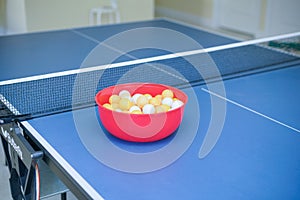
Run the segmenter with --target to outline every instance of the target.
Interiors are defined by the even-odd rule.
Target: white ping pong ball
[[[132,106],[129,110],[130,114],[131,113],[134,111],[141,111],[141,109],[137,106],[133,105],[135,106]]]
[[[129,91],[125,90],[121,90],[119,93],[119,95],[121,98],[125,98],[130,99],[131,97],[131,95]]]
[[[138,93],[136,95],[135,93],[132,97],[131,101],[135,104],[137,104],[137,99],[143,94]]]
[[[175,100],[172,104],[171,109],[175,109],[181,107],[184,103],[183,102],[179,100]]]
[[[148,104],[144,105],[142,109],[144,114],[151,114],[155,113],[155,107],[151,104]]]
[[[113,111],[119,112],[122,112],[122,110],[118,108]]]
[[[167,105],[171,107],[173,103],[173,99],[169,97],[165,97],[162,101],[162,105],[163,104]]]

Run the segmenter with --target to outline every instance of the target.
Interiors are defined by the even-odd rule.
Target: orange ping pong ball
[[[149,101],[149,103],[155,106],[157,106],[161,104],[161,99],[157,98],[151,98]]]
[[[159,94],[155,96],[155,98],[161,101],[163,98],[161,94]]]
[[[167,104],[164,104],[160,105],[164,110],[166,112],[170,110],[170,106],[166,105]]]
[[[155,106],[155,112],[158,113],[166,112],[167,110],[161,105],[157,105],[159,106]]]
[[[143,112],[139,110],[134,110],[130,113],[133,114],[143,114]]]
[[[110,105],[112,104],[106,103],[102,105],[104,106],[103,107],[107,108],[108,109],[113,110],[112,106]]]
[[[149,100],[153,97],[149,94],[144,94],[145,98],[146,96],[148,100]]]
[[[142,95],[139,97],[138,97],[137,101],[137,105],[141,108],[146,104],[148,103],[148,98],[146,96]]]
[[[117,103],[112,103],[111,106],[113,110],[119,109],[120,107],[119,102]]]
[[[111,104],[115,103],[119,103],[119,102],[121,98],[119,95],[114,95],[116,94],[112,95],[111,95],[109,99],[109,103]]]
[[[169,89],[165,89],[165,91],[164,89],[162,93],[162,97],[165,97],[163,98],[168,97],[173,98],[174,96],[174,95],[173,91]]]
[[[119,106],[121,110],[122,108],[123,112],[125,110],[129,110],[132,105],[131,101],[127,98],[121,98],[119,102]]]

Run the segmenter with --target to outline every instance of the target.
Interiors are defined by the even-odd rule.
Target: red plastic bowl
[[[106,88],[97,93],[95,99],[97,104],[101,122],[108,132],[115,136],[119,138],[127,141],[138,142],[150,142],[160,140],[172,134],[179,126],[182,120],[184,112],[184,108],[187,101],[188,100],[187,95],[180,90],[176,88],[165,85],[160,84],[144,83],[131,83],[129,84],[122,84]],[[175,97],[181,100],[185,104],[178,108],[169,111],[164,113],[146,114],[133,114],[113,111],[102,106],[104,104],[109,102],[109,97],[113,94],[118,94],[122,90],[127,90],[133,95],[136,93],[146,94],[150,94],[153,96],[163,93],[161,92],[166,89],[169,89],[173,91]]]

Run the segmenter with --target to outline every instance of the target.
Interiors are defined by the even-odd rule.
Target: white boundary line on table
[[[165,55],[139,59],[128,61],[118,63],[108,64],[85,68],[70,70],[65,71],[46,74],[33,76],[2,81],[0,82],[0,86],[19,83],[32,81],[44,79],[70,75],[101,70],[112,68],[115,68],[127,66],[139,64],[156,61],[169,59],[174,58],[187,56],[205,53],[213,52],[228,49],[240,47],[250,45],[262,43],[275,40],[279,40],[294,37],[300,36],[300,32],[293,33],[275,36],[263,38],[251,40],[228,44],[214,47],[210,47],[205,49],[201,49],[188,51],[169,54]]]
[[[80,186],[89,194],[92,199],[99,200],[104,200],[102,196],[82,177],[63,157],[40,135],[37,130],[32,127],[27,120],[22,122],[20,122],[33,136],[34,138],[38,140],[41,145],[46,149],[51,156],[53,156],[58,163],[63,166],[63,167],[67,172],[76,182],[80,184]]]
[[[57,162],[65,169],[70,176],[76,180],[76,182],[80,184],[80,185],[91,197],[92,198],[96,200],[103,200],[103,196],[102,198],[99,193],[95,191],[95,189],[88,183],[83,178],[63,157],[48,143],[29,123],[28,121],[24,121],[20,122],[39,142],[49,153],[52,157],[54,157]],[[4,96],[0,94],[0,101],[2,101],[15,115],[19,115],[20,113],[15,107],[10,104]]]
[[[217,97],[226,101],[235,105],[251,112],[265,118],[278,124],[290,129],[299,133],[300,133],[300,130],[288,125],[273,118],[261,113],[250,108],[234,101],[224,97],[218,94],[208,90],[204,88],[201,88],[201,90]]]

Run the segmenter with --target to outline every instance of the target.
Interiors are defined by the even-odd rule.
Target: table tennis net
[[[94,97],[98,91],[106,87],[122,83],[137,82],[149,82],[165,84],[181,88],[193,86],[199,84],[206,84],[213,81],[219,81],[230,78],[281,68],[292,66],[300,62],[299,58],[296,54],[283,52],[280,47],[278,50],[266,45],[247,45],[240,47],[220,50],[207,53],[203,53],[166,59],[150,62],[119,67],[110,67],[102,69],[40,79],[4,85],[0,85],[0,101],[16,116],[23,116],[29,118],[47,115],[54,113],[69,111],[73,109],[78,109],[95,105]]]

